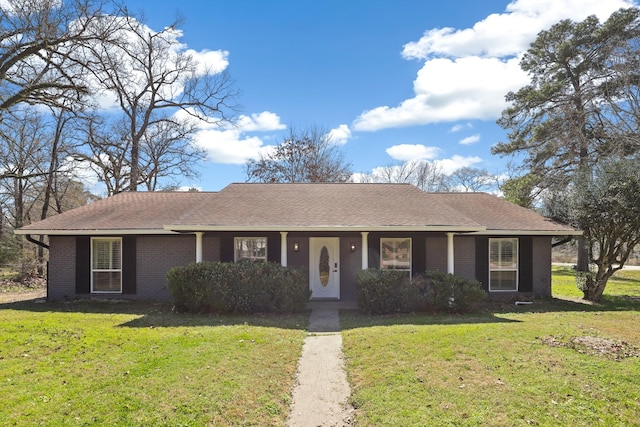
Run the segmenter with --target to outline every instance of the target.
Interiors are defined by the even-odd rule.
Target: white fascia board
[[[176,233],[169,230],[163,229],[91,229],[71,230],[67,229],[63,230],[39,229],[19,229],[14,231],[15,234],[24,235],[45,235],[76,236],[84,235],[89,236],[105,236],[136,235],[170,235]]]
[[[559,230],[513,230],[482,230],[484,231],[474,232],[469,234],[476,235],[506,236],[579,236],[583,234],[583,232],[579,230],[567,230],[563,231]]]
[[[297,231],[304,232],[340,232],[351,231],[355,232],[368,231],[372,232],[393,231],[403,232],[426,231],[456,232],[465,233],[481,232],[486,230],[486,227],[474,226],[371,226],[358,225],[350,226],[289,226],[285,225],[273,226],[234,226],[192,225],[167,225],[163,228],[168,231],[183,232],[231,231],[261,231],[265,232],[270,231],[274,232],[284,231],[293,232]]]

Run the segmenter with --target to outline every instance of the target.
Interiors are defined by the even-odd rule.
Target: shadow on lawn
[[[39,299],[0,304],[0,309],[28,311],[36,313],[43,312],[76,313],[103,315],[131,315],[136,317],[119,325],[121,327],[139,328],[162,327],[221,326],[243,325],[265,327],[273,327],[283,329],[307,329],[310,311],[288,314],[255,314],[251,315],[231,314],[220,315],[216,314],[190,314],[173,312],[171,303],[158,303],[137,301],[115,300],[108,301],[102,300],[79,300],[63,302],[47,302]]]
[[[626,311],[640,311],[640,298],[625,296],[604,296],[602,303],[591,303],[577,299],[573,300],[556,298],[533,299],[531,304],[516,304],[516,300],[505,299],[488,301],[476,313],[452,314],[447,313],[433,314],[426,313],[421,314],[368,315],[356,310],[341,310],[341,325],[343,330],[374,326],[407,325],[448,325],[471,324],[506,323],[516,323],[520,320],[509,319],[499,316],[503,314],[542,313],[565,312],[603,312]]]

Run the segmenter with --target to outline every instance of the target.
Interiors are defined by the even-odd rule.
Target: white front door
[[[339,244],[339,238],[334,237],[310,238],[309,242],[310,248],[309,252],[310,256],[309,262],[310,286],[312,292],[311,299],[328,298],[339,299],[340,295]]]

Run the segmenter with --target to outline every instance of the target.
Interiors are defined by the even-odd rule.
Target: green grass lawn
[[[172,313],[164,306],[129,303],[86,303],[40,304],[29,303],[0,305],[0,423],[4,425],[121,425],[125,426],[169,425],[173,426],[240,425],[283,425],[288,413],[295,372],[309,315],[238,317],[197,316]]]
[[[632,297],[640,297],[640,271],[621,272],[608,284],[603,304],[591,305],[582,303],[570,269],[555,268],[553,280],[554,295],[566,299],[536,300],[532,306],[516,306],[510,303],[491,303],[482,313],[467,315],[436,315],[368,316],[352,311],[342,311],[343,346],[358,426],[398,426],[637,425],[640,411],[640,357],[640,302]],[[309,315],[273,316],[199,316],[172,313],[166,306],[135,303],[101,303],[93,302],[42,304],[28,303],[0,304],[0,425],[285,425],[297,365]]]
[[[637,425],[640,412],[640,357],[640,303],[622,295],[640,296],[640,272],[625,272],[608,284],[603,305],[591,305],[565,300],[536,301],[532,306],[492,303],[485,312],[473,315],[407,316],[365,316],[355,312],[342,312],[343,345],[352,393],[352,402],[357,409],[358,426],[434,426],[603,425]],[[554,295],[577,298],[581,296],[573,281],[572,270],[554,269]]]

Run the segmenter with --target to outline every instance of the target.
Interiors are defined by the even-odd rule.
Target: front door
[[[324,237],[320,238],[310,238],[310,253],[309,265],[311,297],[312,299],[323,298],[339,299],[340,295],[339,244],[339,238],[335,237]]]

